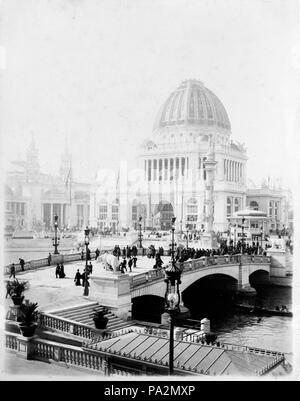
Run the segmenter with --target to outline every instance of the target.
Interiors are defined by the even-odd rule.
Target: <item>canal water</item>
[[[232,298],[217,299],[215,303],[210,299],[210,306],[193,311],[191,318],[199,320],[205,317],[209,318],[211,322],[211,331],[215,332],[218,336],[218,340],[224,342],[250,346],[284,352],[290,355],[293,351],[293,346],[292,325],[293,319],[289,317],[275,316],[264,317],[240,312],[234,307],[234,303]],[[290,311],[292,308],[292,289],[288,287],[261,286],[256,288],[258,294],[253,297],[243,299],[243,303],[247,303],[251,305],[258,304],[268,307],[273,308],[277,305],[286,305]]]

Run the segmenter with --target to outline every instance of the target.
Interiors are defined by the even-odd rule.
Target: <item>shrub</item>
[[[29,325],[37,321],[38,315],[37,306],[38,308],[38,303],[30,303],[30,302],[26,304],[22,304],[20,308],[21,314],[19,320],[22,323]]]
[[[7,284],[6,288],[7,290],[7,294],[12,297],[14,296],[17,297],[21,297],[24,291],[28,289],[28,282],[26,281],[19,281],[16,279],[12,281],[8,281]]]

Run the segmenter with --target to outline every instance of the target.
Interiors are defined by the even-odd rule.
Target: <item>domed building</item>
[[[171,213],[177,217],[177,224],[184,230],[207,230],[210,221],[214,231],[227,231],[228,223],[227,218],[245,206],[246,186],[246,151],[244,147],[231,139],[231,125],[225,108],[218,97],[198,80],[185,80],[178,87],[168,98],[159,111],[154,127],[152,139],[144,143],[140,157],[144,165],[145,177],[148,184],[148,193],[142,197],[147,206],[148,214],[148,225],[152,219],[154,224],[159,229],[169,228]]]
[[[141,215],[144,227],[166,230],[170,229],[171,216],[176,215],[177,229],[186,230],[224,231],[228,229],[228,217],[246,206],[246,168],[247,156],[245,147],[231,139],[231,125],[225,108],[220,99],[200,81],[191,79],[182,82],[168,97],[160,109],[154,124],[152,137],[141,145],[138,164],[143,176],[139,188],[129,182],[125,193],[121,191],[126,204],[120,203],[117,220],[119,227],[136,227]],[[99,204],[101,198],[103,203],[103,196],[98,197],[92,196],[91,210],[95,211],[90,220],[93,226],[96,221],[99,227],[111,226],[110,213],[101,216],[100,210],[111,210],[110,201],[106,198],[105,206]],[[121,192],[117,188],[111,199],[118,198]],[[101,195],[101,183],[97,190]]]

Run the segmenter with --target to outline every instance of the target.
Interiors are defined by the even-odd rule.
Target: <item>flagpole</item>
[[[69,178],[69,212],[68,227],[70,230],[71,226],[71,215],[72,197],[71,193],[72,189],[72,161],[70,161]]]

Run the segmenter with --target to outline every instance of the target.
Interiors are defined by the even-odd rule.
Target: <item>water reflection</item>
[[[234,306],[234,299],[231,294],[218,292],[217,296],[210,291],[210,294],[202,292],[201,302],[196,310],[192,308],[192,318],[199,320],[207,316],[211,321],[211,330],[217,334],[220,341],[232,343],[240,345],[245,345],[268,349],[288,353],[292,353],[292,318],[279,316],[272,316],[268,317],[260,316],[256,316],[239,312]],[[261,286],[257,290],[257,295],[251,298],[244,299],[242,303],[257,304],[261,304],[265,307],[273,308],[277,305],[286,305],[290,311],[292,308],[292,288]]]

